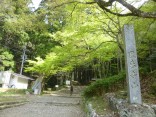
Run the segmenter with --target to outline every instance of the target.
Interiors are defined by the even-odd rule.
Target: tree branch
[[[145,12],[140,10],[136,8],[135,7],[124,0],[110,0],[107,2],[106,2],[102,0],[94,0],[98,5],[99,7],[103,9],[103,10],[108,12],[114,15],[121,16],[134,16],[146,18],[156,18],[156,12]],[[116,13],[107,8],[108,6],[112,6],[113,2],[115,2],[115,1],[119,3],[125,7],[132,12],[130,13],[124,14]]]
[[[118,43],[115,41],[106,41],[101,43],[95,48],[93,48],[93,49],[86,52],[82,54],[75,56],[71,56],[74,57],[78,57],[82,56],[83,57],[84,56],[85,58],[86,55],[91,53],[95,51],[99,48],[105,43]]]
[[[76,1],[72,1],[70,2],[65,2],[54,7],[55,8],[63,6],[67,4],[71,4],[75,3],[79,4],[77,3],[86,4],[95,4],[97,2],[82,2]]]
[[[78,5],[78,3],[83,4],[93,4],[97,3],[100,8],[107,12],[111,13],[111,14],[123,17],[128,16],[134,16],[146,18],[152,18],[156,19],[156,12],[146,12],[142,11],[138,8],[136,8],[132,5],[124,0],[110,0],[107,2],[104,0],[95,0],[92,2],[83,2],[77,1],[65,2],[60,4],[56,6],[54,6],[54,9],[58,7],[60,7],[67,4],[77,3]],[[108,8],[106,7],[112,6],[114,2],[118,2],[119,3],[123,6],[127,8],[127,9],[131,11],[130,13],[123,14],[114,12],[112,11]],[[155,2],[156,0],[152,0]]]

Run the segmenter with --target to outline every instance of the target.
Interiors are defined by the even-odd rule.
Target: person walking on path
[[[71,83],[70,90],[70,97],[73,93],[73,85]]]

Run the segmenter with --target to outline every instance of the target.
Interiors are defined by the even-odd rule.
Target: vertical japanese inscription
[[[139,88],[139,83],[137,79],[137,78],[139,75],[137,71],[137,62],[136,64],[137,60],[136,62],[135,58],[136,60],[135,51],[130,51],[129,54],[130,63],[129,64],[131,71],[130,69],[129,78],[131,79],[132,83],[130,85],[131,88],[136,90],[137,89]]]
[[[139,74],[138,69],[138,65],[136,49],[134,33],[134,29],[132,25],[124,25],[124,36],[125,52],[125,59],[127,75],[128,90],[129,94],[129,99],[130,103],[135,103],[140,104],[142,103],[140,87]]]

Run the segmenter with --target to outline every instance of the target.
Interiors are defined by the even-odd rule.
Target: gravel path
[[[85,115],[83,111],[81,110],[80,103],[81,98],[75,95],[71,96],[67,95],[48,95],[38,96],[32,95],[28,97],[30,98],[28,99],[31,101],[26,104],[21,106],[6,109],[2,110],[0,110],[0,117],[85,117]]]

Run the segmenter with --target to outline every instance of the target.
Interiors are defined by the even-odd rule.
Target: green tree
[[[4,48],[0,48],[0,71],[4,70],[8,70],[13,68],[14,66],[13,56],[8,50]]]

